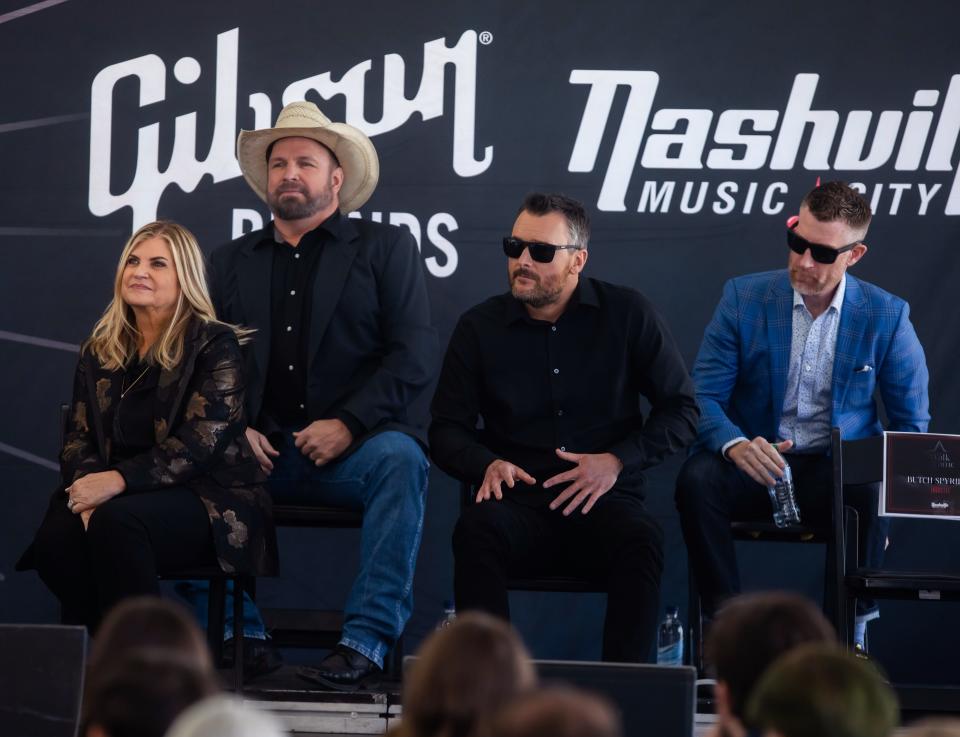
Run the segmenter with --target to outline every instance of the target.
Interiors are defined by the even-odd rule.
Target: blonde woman
[[[218,563],[222,569],[268,576],[276,572],[276,543],[262,471],[246,440],[239,340],[246,332],[216,321],[205,281],[202,254],[193,235],[179,224],[161,221],[142,226],[125,245],[117,270],[112,300],[83,347],[76,372],[70,417],[61,457],[62,486],[54,494],[38,533],[18,567],[35,569],[61,602],[64,622],[96,627],[105,612],[118,601],[133,595],[158,593],[157,575],[167,571]]]

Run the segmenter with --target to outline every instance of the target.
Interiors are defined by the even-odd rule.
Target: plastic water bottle
[[[679,617],[679,607],[671,606],[666,609],[666,616],[659,628],[658,637],[657,663],[661,665],[671,665],[678,666],[683,664],[683,630]]]
[[[801,523],[800,511],[796,501],[791,469],[784,458],[784,468],[782,477],[773,485],[767,488],[773,508],[773,519],[776,525],[781,528]]]
[[[444,602],[443,615],[436,628],[438,630],[443,629],[451,625],[456,620],[456,611],[453,602],[448,600]]]

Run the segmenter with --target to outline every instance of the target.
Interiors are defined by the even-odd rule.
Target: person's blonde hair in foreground
[[[903,737],[960,737],[960,719],[952,718],[931,718],[916,722],[907,729],[903,730]]]
[[[214,696],[194,705],[182,713],[171,726],[165,737],[285,737],[288,733],[276,718],[264,711],[247,707],[237,698],[225,696]]]
[[[594,694],[566,687],[550,687],[521,696],[500,711],[485,730],[484,737],[622,737],[621,718],[616,710],[606,699]]]
[[[896,697],[873,663],[856,657],[836,645],[812,644],[799,647],[783,656],[768,669],[750,697],[747,707],[747,718],[766,737],[889,737],[899,722],[899,709]]]
[[[419,659],[404,674],[402,722],[389,732],[394,737],[466,737],[474,733],[479,719],[490,714],[516,696],[534,687],[536,683],[536,673],[528,653],[516,631],[507,623],[489,615],[477,612],[468,612],[459,616],[451,625],[432,634],[424,643],[418,652]]]

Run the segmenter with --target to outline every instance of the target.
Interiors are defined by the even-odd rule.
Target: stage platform
[[[326,689],[297,676],[298,665],[285,665],[274,673],[257,678],[245,686],[243,696],[246,705],[267,711],[279,718],[292,734],[302,737],[318,736],[333,737],[346,735],[382,734],[401,717],[400,682],[385,677],[360,690],[339,692]],[[695,717],[694,737],[705,735],[715,720],[713,713],[698,713]],[[712,704],[704,699],[700,708],[712,712]]]
[[[385,677],[371,682],[363,689],[348,691],[332,691],[297,676],[298,665],[285,665],[275,672],[255,679],[245,686],[243,695],[245,702],[252,706],[273,713],[296,735],[346,735],[383,734],[400,713],[400,683]]]
[[[297,737],[382,734],[401,717],[400,683],[385,677],[360,690],[339,692],[328,690],[297,676],[298,665],[285,665],[274,673],[257,678],[245,686],[243,698],[249,706],[271,712]],[[897,687],[905,720],[910,721],[929,714],[951,714],[955,716],[960,712],[959,691],[953,688],[930,686]],[[709,692],[701,688],[694,720],[694,737],[703,737],[715,721],[712,701],[705,697]]]

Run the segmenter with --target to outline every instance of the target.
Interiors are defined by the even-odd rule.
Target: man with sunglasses
[[[643,661],[649,657],[656,629],[663,556],[661,528],[643,505],[644,470],[691,443],[698,416],[693,386],[671,335],[651,304],[637,291],[581,276],[588,257],[589,219],[581,203],[561,195],[531,194],[524,200],[510,236],[503,240],[510,291],[487,300],[464,314],[453,332],[432,406],[433,420],[429,435],[435,464],[458,479],[474,485],[473,498],[463,508],[453,536],[455,563],[454,587],[457,610],[481,609],[508,619],[507,577],[567,574],[590,577],[605,586],[608,595],[602,657],[614,661]],[[641,395],[651,403],[650,415],[644,419],[638,406]]]
[[[879,390],[891,431],[925,432],[929,421],[928,376],[924,354],[909,318],[909,306],[902,300],[845,272],[868,252],[864,241],[871,218],[870,206],[858,192],[842,182],[828,182],[813,189],[803,200],[799,215],[787,221],[788,269],[733,278],[724,286],[722,298],[706,331],[693,371],[701,413],[698,439],[679,476],[676,502],[707,621],[725,599],[740,591],[740,585],[730,520],[770,519],[771,511],[766,488],[781,476],[785,457],[791,468],[803,523],[829,521],[833,486],[831,462],[827,455],[832,427],[839,426],[845,440],[881,434],[875,390]],[[869,568],[881,564],[888,523],[877,515],[877,486],[845,488],[845,500],[860,512],[860,559]],[[857,607],[857,640],[863,645],[866,622],[879,615],[874,602],[860,601]]]

